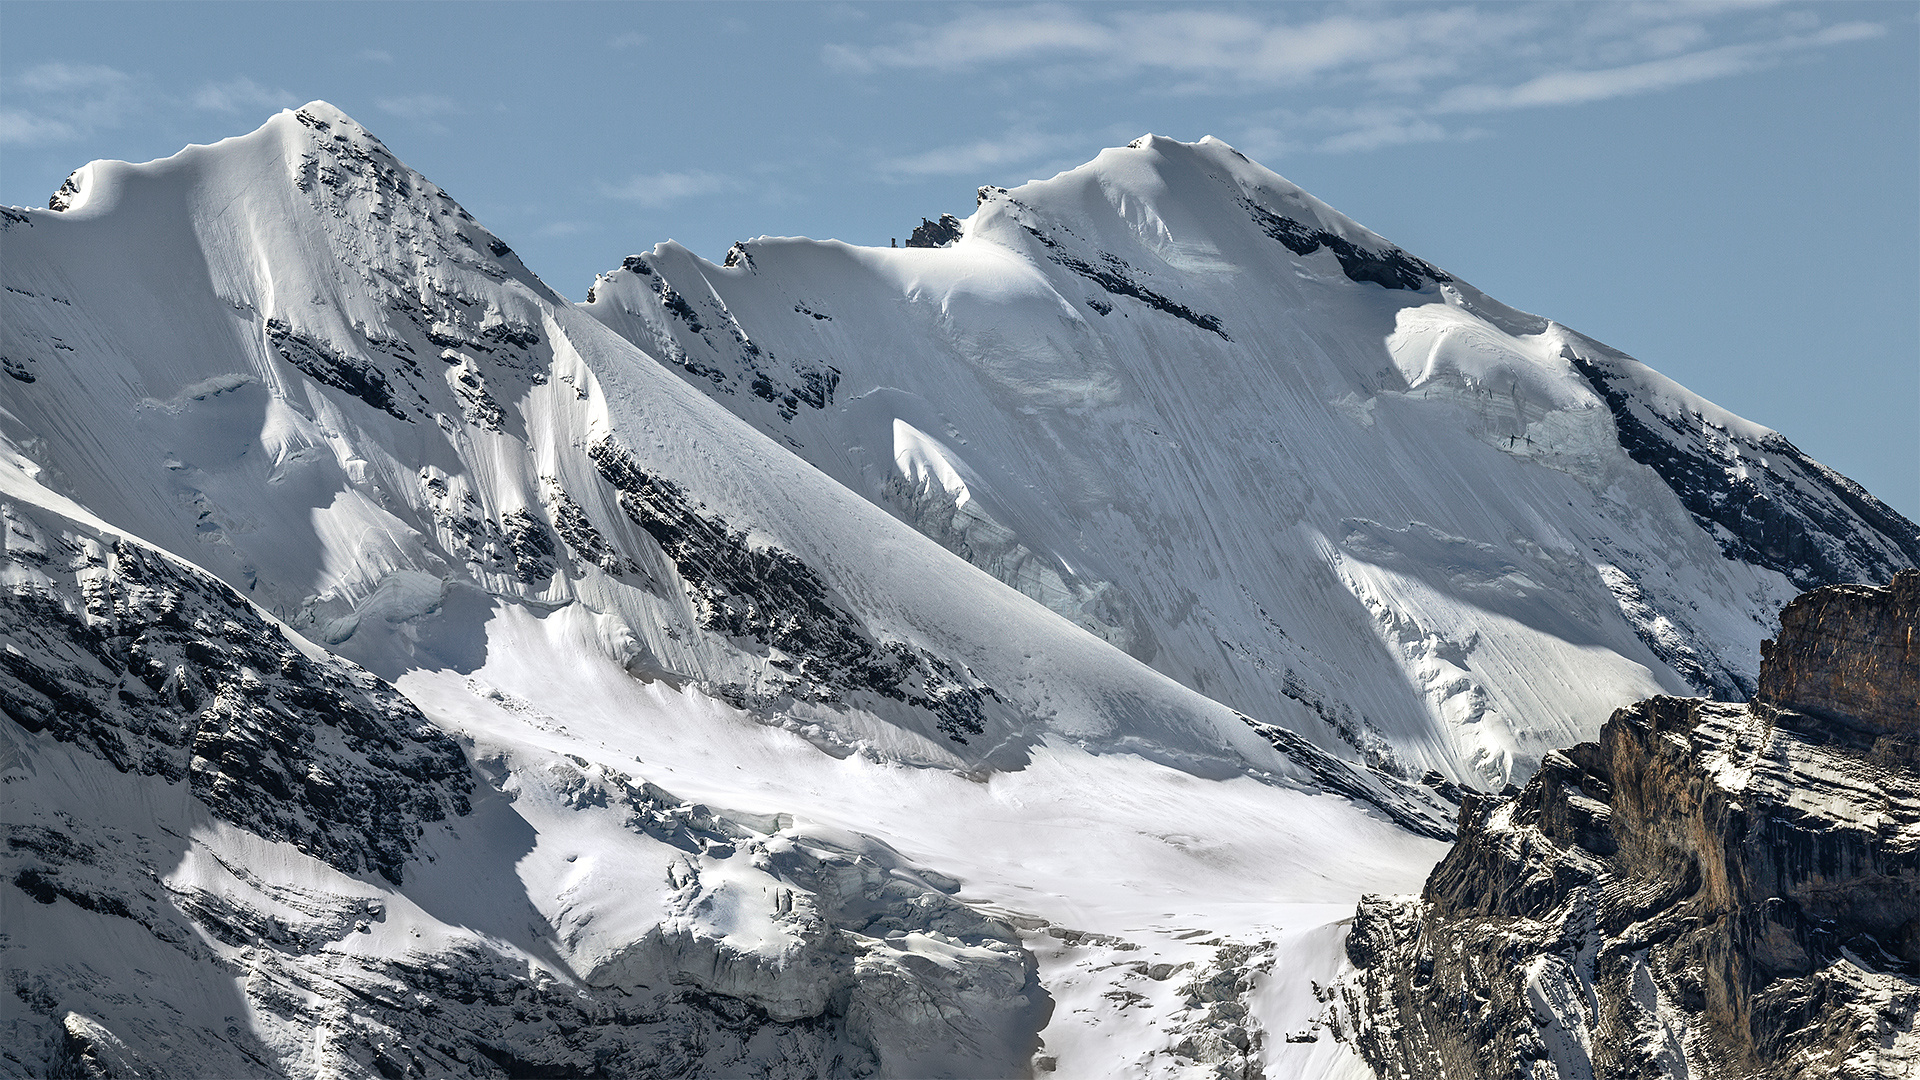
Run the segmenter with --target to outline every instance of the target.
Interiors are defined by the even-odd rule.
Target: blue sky
[[[771,233],[884,244],[928,215],[971,212],[974,187],[1043,177],[1148,131],[1185,139],[1220,136],[1397,243],[1518,307],[1548,316],[1633,354],[1726,407],[1774,428],[1907,514],[1920,519],[1920,6],[1909,3],[1056,5],[832,4],[41,4],[0,2],[0,202],[41,206],[69,170],[95,157],[146,159],[250,129],[280,107],[324,97],[357,118],[515,247],[550,284],[573,298],[625,255],[671,237],[716,259],[733,240]]]

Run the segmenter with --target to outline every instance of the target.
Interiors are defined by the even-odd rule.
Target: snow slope
[[[985,187],[957,242],[895,250],[777,237],[738,243],[719,267],[669,242],[599,278],[583,308],[829,475],[1018,590],[1202,694],[1299,732],[1327,750],[1416,777],[1427,770],[1485,788],[1525,779],[1544,750],[1590,737],[1615,706],[1657,692],[1743,697],[1774,612],[1801,589],[1832,581],[1883,580],[1920,559],[1920,530],[1768,429],[1727,413],[1626,357],[1547,320],[1512,310],[1378,237],[1216,139],[1187,144],[1150,135],[1073,170],[1011,190]]]
[[[1330,1069],[1352,1064],[1327,1044],[1285,1043],[1278,1030],[1315,1012],[1300,973],[1336,974],[1335,923],[1360,892],[1410,888],[1439,853],[1449,808],[1432,790],[1329,755],[1281,726],[1285,710],[1233,708],[1074,627],[819,471],[536,280],[502,243],[345,115],[318,101],[238,138],[143,165],[99,161],[77,172],[48,209],[4,213],[0,480],[8,509],[4,691],[9,881],[10,1069],[329,1075],[572,1072],[953,1075],[1180,1073],[1304,1057]],[[436,746],[440,814],[394,815],[422,783],[394,753],[403,736]],[[381,706],[346,737],[298,658]],[[919,425],[905,454],[939,485],[973,474],[939,464],[941,429]],[[369,854],[348,856],[354,836],[391,836]]]
[[[689,803],[631,773],[516,739],[471,749],[479,777],[459,744],[382,681],[294,637],[221,583],[122,534],[7,468],[0,475],[7,535],[6,651],[0,654],[0,700],[6,708],[9,880],[7,974],[28,1010],[9,1010],[9,1062],[33,1073],[100,1066],[113,1075],[441,1075],[494,1065],[513,1073],[596,1064],[626,1073],[670,1072],[675,1057],[705,1070],[812,1076],[823,1070],[956,1075],[1001,1074],[1024,1063],[1046,1000],[1012,926],[951,900],[955,884],[866,837],[783,816],[731,813]]]

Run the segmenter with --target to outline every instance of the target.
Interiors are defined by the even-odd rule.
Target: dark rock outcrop
[[[1879,735],[1895,731],[1910,739],[1920,734],[1920,637],[1915,634],[1914,612],[1920,609],[1920,570],[1899,573],[1887,588],[1851,585],[1822,588],[1799,597],[1782,611],[1780,638],[1762,643],[1763,662],[1756,699]]]
[[[950,214],[942,214],[937,222],[923,219],[922,224],[914,229],[904,246],[911,248],[932,248],[943,247],[958,241],[962,235],[961,221]]]
[[[1456,846],[1434,870],[1421,897],[1363,899],[1347,949],[1357,971],[1343,986],[1352,1042],[1380,1075],[1390,1077],[1880,1077],[1920,1064],[1920,751],[1915,742],[1913,633],[1920,622],[1920,574],[1901,574],[1889,588],[1847,586],[1810,592],[1789,606],[1761,669],[1762,699],[1746,705],[1660,697],[1617,711],[1594,742],[1549,755],[1524,791],[1499,797],[1466,796]]]
[[[413,421],[396,403],[388,379],[380,368],[365,360],[345,355],[329,347],[323,342],[297,333],[281,320],[268,318],[265,328],[269,340],[283,359],[301,372],[328,386],[343,390],[373,407],[404,421]]]
[[[621,510],[656,542],[681,575],[693,613],[705,629],[778,651],[770,665],[780,670],[779,692],[800,700],[823,702],[846,701],[849,695],[870,694],[923,712],[940,735],[961,746],[983,733],[1000,695],[962,666],[908,642],[883,639],[866,626],[803,560],[782,548],[755,545],[724,519],[703,510],[678,483],[648,473],[626,449],[608,439],[587,449],[602,478],[617,490]],[[738,705],[768,692],[716,685],[710,690]]]
[[[1776,432],[1753,437],[1665,400],[1643,365],[1589,340],[1579,353],[1569,346],[1560,354],[1583,376],[1612,413],[1621,446],[1633,460],[1654,470],[1729,558],[1778,571],[1803,590],[1853,581],[1879,581],[1920,564],[1920,528],[1847,478],[1814,461]]]
[[[1109,295],[1129,298],[1229,341],[1233,340],[1217,316],[1196,310],[1145,284],[1151,274],[1114,253],[1093,248],[1069,228],[1056,222],[1046,221],[1047,229],[1036,226],[1034,209],[1016,199],[1006,198],[1005,189],[981,188],[981,200],[993,195],[1005,198],[1018,224],[1044,251],[1045,258],[1096,285]],[[1095,304],[1094,310],[1105,316],[1111,309]],[[1073,252],[1075,248],[1085,252],[1084,256]]]
[[[743,392],[772,405],[779,418],[790,423],[803,407],[819,410],[830,406],[842,373],[825,360],[776,355],[754,339],[711,286],[690,297],[666,282],[644,255],[629,256],[609,279],[618,286],[627,274],[644,285],[644,290],[600,289],[611,282],[604,278],[589,294],[587,308],[699,386],[728,396]],[[750,245],[742,241],[729,250],[724,266],[754,270]],[[831,317],[796,304],[794,311],[830,322]]]
[[[1140,284],[1128,274],[1133,268],[1123,260],[1111,254],[1102,254],[1103,265],[1097,265],[1073,255],[1055,252],[1046,256],[1052,261],[1099,286],[1109,294],[1133,298],[1153,309],[1172,315],[1199,328],[1219,335],[1223,340],[1232,341],[1217,316],[1196,311]],[[1044,245],[1053,246],[1046,237],[1034,230],[1029,229]]]
[[[1418,290],[1430,283],[1447,283],[1454,279],[1429,264],[1391,245],[1378,252],[1361,247],[1327,230],[1313,228],[1274,212],[1249,199],[1242,199],[1241,203],[1264,233],[1301,257],[1325,247],[1334,254],[1346,276],[1356,282],[1371,282],[1388,289]]]
[[[473,784],[463,751],[392,687],[342,659],[309,657],[246,600],[213,577],[123,538],[96,538],[28,507],[0,501],[4,525],[6,586],[0,589],[0,716],[28,732],[46,732],[119,770],[183,783],[214,815],[272,840],[283,840],[345,872],[370,871],[398,883],[426,825],[467,814]],[[50,879],[15,883],[48,897],[61,889]]]
[[[1445,804],[1457,800],[1458,787],[1453,786],[1457,799],[1452,800],[1429,786],[1409,783],[1377,767],[1356,766],[1332,756],[1289,729],[1259,722],[1243,715],[1239,719],[1266,739],[1276,750],[1307,771],[1324,788],[1373,807],[1400,826],[1417,834],[1444,841],[1455,837],[1446,820],[1452,809]]]
[[[49,198],[48,208],[56,212],[64,212],[70,208],[81,190],[78,181],[78,170],[65,178],[59,189]]]

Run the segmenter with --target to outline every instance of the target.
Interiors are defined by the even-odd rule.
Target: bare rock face
[[[1910,738],[1920,733],[1920,637],[1915,628],[1915,612],[1920,610],[1920,570],[1899,573],[1886,588],[1857,585],[1830,586],[1804,594],[1782,610],[1780,637],[1764,644],[1757,699],[1872,733],[1899,732]]]
[[[1347,946],[1357,971],[1341,988],[1350,1039],[1382,1077],[1882,1077],[1920,1070],[1920,750],[1916,747],[1914,627],[1920,619],[1920,574],[1902,573],[1889,588],[1844,586],[1807,593],[1787,608],[1760,679],[1764,699],[1745,705],[1660,697],[1617,711],[1598,739],[1549,756],[1524,791],[1463,801],[1457,845],[1434,870],[1420,898],[1365,898]]]

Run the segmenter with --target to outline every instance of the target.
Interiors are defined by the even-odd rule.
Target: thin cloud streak
[[[597,186],[602,196],[635,204],[645,208],[656,209],[693,197],[735,190],[739,185],[729,177],[700,171],[666,172],[636,175],[616,184],[602,183]]]
[[[120,126],[141,109],[142,103],[135,92],[136,80],[127,73],[103,65],[50,62],[30,67],[5,81],[5,88],[15,101],[0,111],[0,145],[25,146],[46,145],[75,140],[98,130]]]
[[[124,88],[132,81],[130,76],[113,68],[100,65],[51,62],[30,68],[20,74],[15,82],[20,89],[37,94],[59,94],[96,92]]]
[[[829,45],[824,57],[831,66],[858,73],[894,68],[959,72],[1000,64],[1034,61],[1097,65],[1113,77],[1150,70],[1238,85],[1296,83],[1341,69],[1363,74],[1380,64],[1413,59],[1421,53],[1447,55],[1492,47],[1535,28],[1540,20],[1531,13],[1505,10],[1489,13],[1463,7],[1373,18],[1337,14],[1302,23],[1286,23],[1232,12],[1202,9],[1119,13],[1103,17],[1081,8],[1041,8],[972,11],[941,25],[909,27],[900,42],[866,47]],[[1399,73],[1382,68],[1374,76],[1392,81]]]
[[[1590,103],[1652,93],[1762,70],[1792,57],[1884,35],[1885,26],[1857,21],[1820,28],[1815,8],[1782,13],[1762,2],[1569,6],[1547,4],[1379,9],[1363,15],[1340,9],[1300,19],[1297,8],[1125,10],[1050,5],[966,10],[942,22],[895,24],[877,42],[831,44],[822,52],[825,64],[855,76],[913,70],[943,75],[982,74],[1035,84],[1133,81],[1142,91],[1243,99],[1276,88],[1336,89],[1355,105],[1345,109],[1273,110],[1247,118],[1262,142],[1329,153],[1363,152],[1393,145],[1485,137],[1485,129],[1450,129],[1448,117]],[[1040,157],[1031,135],[1016,135],[931,149],[880,163],[883,178],[956,174]]]
[[[288,91],[264,87],[248,78],[240,77],[221,83],[205,83],[194,95],[192,101],[197,108],[230,114],[285,107],[299,103],[295,96]]]
[[[1065,140],[1059,137],[1026,132],[995,139],[985,139],[963,144],[936,148],[914,155],[882,162],[878,169],[882,176],[892,179],[918,178],[932,176],[969,175],[993,168],[1030,162],[1058,150]]]
[[[1419,119],[1402,122],[1383,122],[1349,131],[1322,141],[1316,146],[1320,151],[1333,154],[1368,151],[1392,146],[1445,141],[1456,136],[1443,126],[1430,120]]]
[[[1434,108],[1434,113],[1483,112],[1507,109],[1580,104],[1652,92],[1753,71],[1771,65],[1792,52],[1878,37],[1886,32],[1879,24],[1851,23],[1832,26],[1816,34],[1773,41],[1734,45],[1611,69],[1553,72],[1512,87],[1465,86],[1449,91]]]
[[[64,121],[32,114],[22,110],[7,108],[0,110],[0,145],[21,146],[45,145],[74,140],[80,133],[74,126]]]

